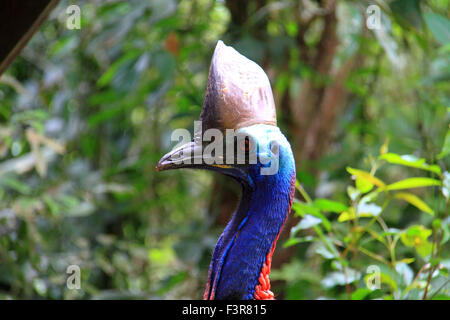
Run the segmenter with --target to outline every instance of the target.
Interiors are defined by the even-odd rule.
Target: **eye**
[[[279,154],[279,145],[276,141],[272,141],[270,144],[270,147],[272,154],[277,155]]]
[[[248,137],[245,137],[245,139],[240,139],[238,146],[240,150],[245,152],[248,153],[250,149],[250,141]]]
[[[250,142],[248,137],[246,137],[244,141],[244,145],[243,147],[246,152],[248,152],[250,147]]]

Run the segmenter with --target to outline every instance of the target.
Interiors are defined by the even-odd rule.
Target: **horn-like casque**
[[[230,46],[226,46],[223,42],[219,40],[216,46],[210,67],[204,103],[200,118],[201,118],[203,131],[212,128],[216,128],[224,131],[224,129],[237,129],[255,124],[260,124],[277,125],[275,106],[271,86],[268,77],[261,67],[238,52]]]

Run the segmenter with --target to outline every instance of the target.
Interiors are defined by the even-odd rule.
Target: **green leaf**
[[[309,203],[305,203],[301,201],[296,200],[293,204],[292,208],[294,209],[297,214],[303,217],[307,214],[314,216],[320,219],[321,219],[322,222],[325,228],[329,231],[331,230],[331,224],[329,220],[322,214],[318,208],[314,206],[314,204]]]
[[[380,277],[380,282],[388,285],[392,290],[393,291],[397,291],[398,287],[398,286],[395,280],[388,274],[384,272],[381,272]]]
[[[450,42],[450,20],[444,16],[434,13],[430,12],[424,14],[424,19],[429,29],[438,42],[444,45]]]
[[[441,181],[434,179],[430,178],[418,177],[413,177],[415,178],[410,178],[399,181],[389,185],[386,188],[386,190],[398,190],[405,189],[422,187],[435,186],[439,186],[441,185]]]
[[[404,25],[404,24],[408,25],[417,29],[422,26],[422,20],[420,6],[420,0],[393,0],[389,5],[394,15],[400,23]]]
[[[400,238],[403,243],[404,244],[409,247],[415,247],[416,251],[423,257],[430,255],[432,251],[432,244],[426,239],[432,234],[432,230],[428,229],[421,225],[413,225],[406,230],[402,233]]]
[[[378,196],[378,195],[381,191],[380,189],[376,189],[376,190],[371,192],[367,194],[363,197],[361,198],[360,203],[368,203],[374,201]]]
[[[443,294],[439,294],[434,296],[430,299],[435,300],[450,300],[450,296]]]
[[[48,195],[43,195],[43,199],[45,203],[50,210],[51,214],[56,216],[57,215],[60,213],[61,209],[58,203],[54,200]]]
[[[294,237],[287,240],[287,241],[283,243],[283,248],[285,248],[295,245],[302,242],[299,240],[301,239],[297,238]]]
[[[359,178],[369,182],[381,188],[385,188],[385,183],[379,179],[375,177],[369,173],[362,170],[357,169],[349,167],[346,168],[348,172],[357,178]]]
[[[287,240],[283,245],[283,248],[286,248],[297,244],[306,242],[310,242],[314,241],[315,238],[312,236],[307,236],[303,237],[292,237]]]
[[[409,264],[415,261],[415,258],[404,258],[396,261],[398,262],[396,263],[402,263]]]
[[[136,59],[140,52],[138,50],[134,50],[127,53],[119,59],[112,64],[103,74],[97,81],[97,85],[101,87],[102,87],[110,83],[116,74],[120,67],[134,59]]]
[[[49,50],[49,54],[53,56],[54,55],[63,55],[70,52],[75,49],[78,45],[79,41],[79,37],[77,37],[73,34],[69,34],[68,36],[63,36],[58,39]]]
[[[71,209],[76,207],[80,204],[80,200],[79,199],[75,197],[70,195],[60,194],[57,198],[65,207]]]
[[[339,215],[338,220],[340,222],[344,222],[348,220],[352,220],[357,218],[364,218],[377,216],[381,213],[382,209],[382,208],[375,204],[372,204],[360,203],[358,204],[356,212],[353,207],[351,207],[346,211],[344,211]]]
[[[321,223],[322,223],[322,219],[320,219],[311,215],[305,215],[302,219],[297,225],[292,228],[292,232],[295,234],[297,230],[309,229],[310,228]]]
[[[351,298],[353,300],[362,300],[366,297],[372,292],[370,289],[366,288],[359,288],[354,292],[352,293]]]
[[[93,105],[110,104],[119,101],[123,98],[123,95],[119,95],[116,91],[110,90],[102,92],[101,92],[91,95],[88,100],[89,104],[95,106]]]
[[[163,286],[159,289],[158,290],[158,294],[162,294],[169,291],[170,289],[174,287],[178,284],[182,282],[186,279],[188,278],[188,273],[185,271],[181,271],[171,276],[163,282]]]
[[[357,189],[362,193],[365,193],[371,191],[374,186],[375,185],[366,180],[360,178],[356,178],[355,184]]]
[[[348,220],[352,220],[356,218],[356,213],[353,207],[350,207],[349,210],[343,212],[339,215],[338,220],[340,222],[344,222]]]
[[[166,247],[162,248],[155,248],[149,249],[148,254],[149,260],[153,263],[157,264],[158,265],[166,265],[172,262],[175,258],[175,253],[173,249],[171,248]]]
[[[43,296],[47,293],[48,288],[47,284],[43,279],[35,278],[32,281],[33,287],[35,291],[36,291],[38,295]]]
[[[348,206],[345,205],[339,202],[334,201],[326,199],[319,198],[319,199],[314,200],[314,206],[319,209],[323,211],[325,211],[339,213],[343,211],[348,210]]]
[[[347,193],[349,197],[352,201],[356,201],[356,200],[361,193],[358,189],[351,186],[348,186],[347,189]]]
[[[441,170],[438,165],[430,165],[426,163],[425,159],[416,157],[412,155],[400,155],[393,153],[387,153],[380,156],[379,159],[383,159],[390,163],[413,167],[433,172],[440,176]]]
[[[300,216],[304,217],[305,214],[309,214],[317,216],[318,215],[320,215],[320,210],[314,206],[304,202],[295,199],[293,204],[292,207],[294,211],[295,209],[296,214],[300,215]]]
[[[430,241],[426,241],[421,244],[414,247],[416,248],[416,249],[420,256],[421,255],[423,257],[429,256],[432,252],[432,243],[428,242]]]
[[[27,195],[31,193],[32,189],[30,187],[19,180],[12,177],[3,177],[0,181],[0,185],[2,185],[5,187],[9,188],[18,192],[19,193]]]
[[[447,129],[446,137],[445,137],[443,146],[441,151],[437,157],[438,160],[442,159],[448,155],[449,153],[450,155],[450,128],[448,131]]]
[[[132,106],[121,104],[116,104],[118,105],[108,107],[98,112],[97,112],[88,118],[88,123],[90,127],[94,127],[110,119],[119,115],[125,110],[129,109]]]
[[[432,215],[434,215],[434,211],[423,201],[419,198],[413,194],[404,192],[399,192],[401,193],[396,193],[394,196],[395,198],[404,200],[408,202],[416,207],[422,211],[428,213]]]
[[[321,256],[326,259],[333,259],[337,258],[336,254],[327,249],[325,245],[323,243],[319,243],[319,244],[315,252]]]
[[[81,202],[77,207],[71,208],[65,212],[67,216],[74,217],[83,217],[87,216],[91,214],[95,211],[95,209],[94,205],[89,202]]]

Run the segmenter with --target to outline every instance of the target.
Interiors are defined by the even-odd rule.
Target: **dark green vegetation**
[[[436,299],[449,297],[450,252],[449,247],[450,142],[449,125],[450,34],[449,3],[443,0],[420,1],[416,0],[373,1],[381,7],[381,30],[368,30],[365,23],[369,1],[214,1],[77,1],[81,8],[81,30],[67,30],[66,23],[68,2],[63,1],[0,80],[0,298],[202,298],[211,249],[235,205],[239,188],[230,180],[208,172],[190,171],[155,173],[154,168],[161,155],[171,149],[170,134],[174,128],[191,128],[201,109],[210,59],[218,38],[260,64],[271,78],[280,125],[294,148],[299,182],[294,210],[276,250],[272,275],[273,290],[278,298],[293,299],[335,298]],[[67,267],[73,264],[81,267],[81,290],[66,289]],[[370,291],[364,282],[378,283],[379,289]]]

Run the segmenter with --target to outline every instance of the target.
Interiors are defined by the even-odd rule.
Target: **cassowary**
[[[275,105],[269,80],[262,68],[219,40],[215,49],[210,68],[204,103],[200,118],[202,126],[200,132],[195,132],[193,140],[173,150],[161,158],[156,167],[157,171],[182,168],[192,168],[213,170],[232,177],[240,183],[243,191],[239,206],[216,244],[210,265],[204,299],[274,299],[274,295],[270,290],[269,276],[272,256],[279,235],[291,209],[296,179],[294,159],[290,144],[277,126]],[[205,153],[208,143],[198,138],[209,129],[219,130],[225,135],[221,142],[226,150],[222,153]],[[231,131],[227,129],[234,129],[234,138],[228,139]],[[211,158],[229,161],[218,163]],[[239,159],[238,154],[244,154],[244,159]],[[249,161],[252,156],[256,156],[256,161]],[[244,136],[244,140],[235,137]]]

